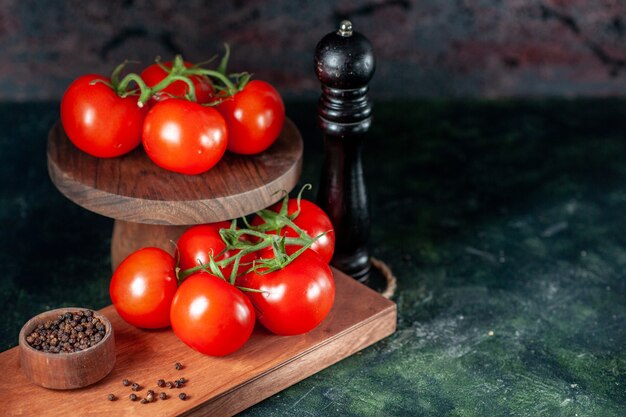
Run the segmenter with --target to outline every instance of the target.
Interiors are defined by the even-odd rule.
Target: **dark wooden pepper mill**
[[[366,185],[364,180],[361,156],[365,135],[371,124],[372,105],[368,95],[368,83],[376,70],[372,46],[369,40],[358,32],[354,32],[350,21],[342,21],[339,30],[328,34],[317,45],[315,55],[315,72],[322,85],[322,93],[318,106],[318,125],[324,133],[324,146],[325,156],[317,201],[330,217],[336,232],[336,245],[332,265],[363,283],[368,281],[370,270],[370,260],[367,246],[370,224]]]

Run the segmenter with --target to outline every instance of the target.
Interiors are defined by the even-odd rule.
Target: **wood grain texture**
[[[48,170],[53,183],[68,198],[82,207],[105,216],[131,222],[167,225],[186,225],[226,220],[243,216],[268,206],[279,200],[281,190],[290,191],[298,181],[301,172],[303,144],[300,134],[292,122],[286,118],[283,130],[275,143],[266,151],[256,155],[244,156],[227,153],[217,165],[205,173],[193,177],[164,170],[151,162],[141,147],[121,157],[108,159],[95,158],[73,147],[59,122],[50,130],[48,142]]]
[[[10,416],[42,415],[139,416],[179,416],[232,415],[376,342],[394,332],[396,327],[396,305],[338,270],[334,270],[337,292],[335,305],[324,322],[308,334],[297,336],[276,336],[257,326],[249,342],[239,351],[226,357],[216,358],[203,355],[191,349],[178,340],[171,330],[149,331],[136,329],[122,321],[111,305],[100,311],[109,318],[115,330],[117,354],[116,366],[108,376],[96,384],[78,390],[66,391],[47,390],[29,382],[20,370],[17,347],[0,353],[0,368],[5,371],[5,378],[0,378],[0,392],[4,392],[3,414]],[[171,398],[147,404],[129,401],[130,389],[121,384],[122,379],[127,378],[144,386],[138,393],[143,398],[147,389],[162,390],[156,387],[156,381],[161,378],[171,381],[180,377],[189,379],[183,389],[163,389]],[[184,402],[176,397],[183,391],[190,397]],[[176,371],[173,364],[178,361],[185,365],[182,370]],[[119,399],[110,403],[106,398],[111,392]]]
[[[170,226],[156,225],[141,223],[126,222],[121,220],[115,220],[111,242],[111,263],[113,271],[129,255],[135,251],[145,247],[157,247],[162,249],[169,253],[174,254],[174,244],[189,226]]]
[[[86,350],[70,353],[50,353],[39,351],[28,345],[26,338],[38,325],[50,320],[55,320],[59,315],[80,310],[77,306],[52,310],[41,313],[29,320],[22,328],[19,335],[20,365],[24,374],[33,382],[45,388],[62,389],[72,389],[84,387],[93,384],[108,375],[114,366],[116,357],[114,332],[108,318],[97,312],[94,314],[106,325],[106,335],[99,343]]]

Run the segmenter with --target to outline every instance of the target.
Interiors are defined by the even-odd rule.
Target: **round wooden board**
[[[50,130],[48,142],[48,170],[53,183],[68,199],[89,210],[108,217],[129,222],[165,225],[187,225],[227,220],[247,215],[270,205],[282,198],[281,190],[290,191],[296,184],[301,173],[303,145],[300,133],[292,122],[286,118],[283,130],[275,143],[267,150],[259,154],[249,156],[237,155],[227,152],[219,163],[210,170],[200,175],[190,176],[175,173],[160,168],[149,159],[141,146],[130,153],[118,158],[104,159],[93,157],[79,150],[71,143],[59,122]]]

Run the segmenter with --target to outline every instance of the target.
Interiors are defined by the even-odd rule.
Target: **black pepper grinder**
[[[370,260],[367,246],[370,224],[366,185],[364,180],[361,156],[365,135],[371,124],[372,103],[368,96],[368,83],[375,72],[375,62],[372,45],[367,38],[353,30],[351,22],[343,20],[340,24],[339,30],[328,34],[317,45],[315,55],[315,72],[322,85],[322,94],[318,104],[318,125],[324,133],[324,150],[325,156],[317,201],[330,217],[336,232],[335,252],[331,264],[361,282],[368,282],[370,270]]]

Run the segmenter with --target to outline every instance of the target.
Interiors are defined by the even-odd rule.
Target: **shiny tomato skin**
[[[144,122],[142,139],[144,148],[150,159],[159,166],[167,170],[188,175],[196,175],[208,170],[218,163],[226,150],[228,135],[226,124],[223,118],[215,109],[185,100],[177,99],[169,99],[155,104],[147,115]]]
[[[110,283],[110,297],[119,315],[127,322],[137,327],[151,329],[164,328],[170,325],[169,315],[171,303],[177,289],[177,283],[174,258],[168,253],[161,249],[153,247],[147,247],[132,253],[116,268]]]
[[[239,285],[250,288],[262,290],[264,292],[245,292],[246,296],[251,300],[256,312],[258,321],[271,332],[280,335],[295,335],[309,332],[321,323],[331,310],[335,297],[335,285],[333,276],[329,267],[316,252],[307,250],[282,269],[262,275],[256,272],[251,272],[247,274],[239,281]]]
[[[314,238],[325,232],[328,232],[313,243],[310,248],[319,254],[326,263],[330,262],[334,253],[335,243],[335,234],[333,226],[329,218],[323,210],[314,203],[302,198],[300,204],[301,210],[297,217],[292,222],[306,232],[309,237]],[[299,237],[298,233],[290,227],[286,226],[281,230],[280,235],[287,237]],[[297,199],[293,198],[288,200],[288,214],[291,215],[297,210]],[[286,245],[285,248],[288,254],[293,254],[301,247],[295,245]],[[252,220],[252,225],[257,226],[263,223],[263,219],[257,215]],[[283,202],[280,202],[268,208],[273,211],[279,212]],[[267,231],[268,234],[275,234],[277,231]]]
[[[195,273],[186,278],[180,286],[173,300],[170,313],[172,328],[177,337],[192,348],[204,354],[214,356],[223,356],[234,352],[243,346],[250,336],[253,330],[255,322],[255,313],[250,301],[237,288],[218,278],[204,273]]]
[[[285,108],[281,97],[277,90],[267,82],[256,80],[247,83],[243,90],[224,100],[215,107],[224,117],[228,125],[229,133],[228,151],[239,154],[254,154],[262,152],[271,146],[278,137],[283,127],[285,116]]]
[[[141,141],[142,124],[148,109],[137,106],[138,96],[130,96],[122,98],[109,86],[102,82],[110,83],[110,79],[94,74],[88,74],[80,77],[73,81],[65,92],[61,102],[61,122],[66,133],[71,142],[79,149],[93,156],[103,158],[110,158],[119,156],[129,152],[138,146]],[[96,80],[102,81],[91,85]]]
[[[175,254],[175,258],[179,259],[179,266],[182,271],[198,266],[200,263],[208,266],[209,260],[209,254],[213,254],[216,261],[228,258],[235,255],[239,252],[236,250],[228,250],[218,257],[216,256],[226,249],[226,245],[219,234],[219,229],[227,229],[231,227],[231,223],[225,221],[208,224],[193,226],[187,229],[177,241],[177,250]],[[241,257],[238,273],[239,274],[249,268],[249,264],[253,262],[256,258],[256,253],[250,253]],[[226,279],[229,279],[234,265],[232,263],[222,269],[222,273]]]
[[[213,85],[208,77],[200,75],[195,75],[189,77],[193,84],[197,102],[202,104],[209,103],[213,100],[214,92]],[[184,98],[188,91],[188,85],[182,81],[175,81],[164,89],[156,93],[150,100],[149,104],[153,105],[160,101],[166,100],[173,97]],[[153,87],[165,78],[169,74],[156,63],[149,66],[143,70],[140,76],[149,87]],[[163,63],[164,66],[171,69],[173,64],[169,61]],[[184,65],[188,68],[193,66],[193,63],[185,62]]]

